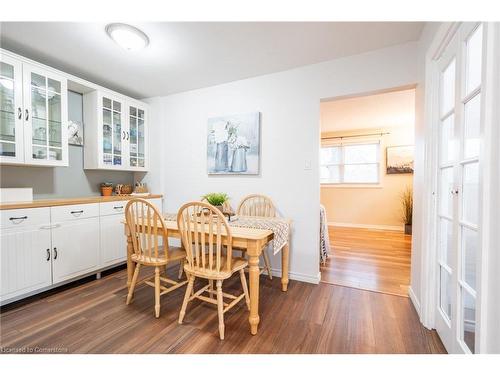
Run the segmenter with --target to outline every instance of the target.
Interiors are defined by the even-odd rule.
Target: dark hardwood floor
[[[419,322],[416,312],[408,298],[325,284],[316,285],[291,281],[287,293],[281,292],[279,278],[268,279],[261,276],[260,324],[258,335],[250,336],[248,321],[248,313],[243,302],[225,315],[226,335],[224,342],[219,340],[216,308],[212,305],[196,301],[189,305],[183,326],[177,323],[184,287],[163,297],[160,318],[154,319],[154,293],[152,288],[142,285],[137,288],[135,299],[131,305],[125,305],[126,289],[126,272],[122,269],[97,279],[4,308],[0,316],[0,344],[4,352],[18,348],[38,348],[47,352],[78,353],[445,353],[444,349],[436,333],[425,329]],[[239,279],[233,278],[225,283],[224,287],[229,292],[240,287]],[[175,276],[176,268],[168,272]]]
[[[331,254],[326,264],[321,266],[322,282],[403,296],[408,296],[408,289],[410,281],[411,249],[411,236],[401,232],[393,231],[340,227],[329,227]]]

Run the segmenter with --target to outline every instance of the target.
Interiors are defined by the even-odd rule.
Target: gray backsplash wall
[[[35,199],[65,198],[95,195],[100,195],[99,183],[104,182],[133,184],[134,180],[134,172],[83,170],[83,147],[77,146],[69,145],[69,167],[39,167],[17,166],[0,166],[0,187],[5,188],[33,187],[33,195]],[[83,98],[81,94],[75,93],[70,91],[68,94],[68,115],[70,120],[83,122]]]

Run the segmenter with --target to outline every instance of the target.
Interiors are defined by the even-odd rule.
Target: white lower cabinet
[[[116,214],[112,215],[101,217],[100,224],[100,230],[101,234],[100,238],[101,258],[101,266],[106,267],[126,260],[126,247],[127,245],[124,233],[124,226],[122,222],[124,219],[124,214]]]
[[[37,292],[78,278],[121,263],[126,262],[126,240],[124,232],[124,211],[127,201],[110,202],[26,209],[0,210],[0,269],[1,275],[0,304],[9,303]],[[151,199],[150,201],[162,211],[162,199]]]
[[[116,202],[100,203],[100,237],[101,259],[101,266],[106,267],[126,260],[127,253],[127,245],[126,238],[124,234],[124,214],[127,201],[120,201]],[[160,198],[148,200],[157,207],[162,213],[162,202]]]
[[[0,249],[1,257],[0,261],[1,283],[0,301],[11,299],[30,292],[50,286],[52,282],[51,269],[51,254],[50,250],[51,244],[48,209],[46,209],[47,213],[47,221],[44,226],[39,224],[33,225],[29,225],[12,228],[2,228],[0,235],[1,247]],[[29,216],[29,213],[23,214],[21,217]]]
[[[99,217],[80,219],[61,223],[59,227],[52,229],[53,277],[53,282],[58,283],[95,270],[99,267]]]

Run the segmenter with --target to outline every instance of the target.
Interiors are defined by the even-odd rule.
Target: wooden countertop
[[[111,196],[109,197],[97,196],[74,198],[50,199],[45,199],[22,202],[12,202],[0,203],[0,210],[14,209],[31,208],[47,207],[80,204],[101,203],[128,200],[135,198],[143,198],[147,199],[158,198],[162,198],[162,194],[150,194],[146,196],[133,196],[129,195],[121,196]]]

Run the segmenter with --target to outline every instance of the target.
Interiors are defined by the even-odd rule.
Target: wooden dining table
[[[259,258],[264,248],[274,237],[273,231],[265,229],[249,228],[231,226],[231,222],[228,223],[231,227],[232,245],[235,248],[246,249],[249,265],[249,280],[250,308],[249,317],[250,331],[253,336],[257,333],[260,320],[259,313],[259,282],[260,275]],[[281,286],[283,293],[287,291],[289,280],[289,239],[281,250],[282,264]],[[135,268],[135,263],[131,261],[131,256],[133,252],[132,238],[125,222],[125,233],[127,237],[127,285],[129,288]],[[165,223],[166,236],[173,238],[180,238],[180,234],[176,221],[166,220]],[[162,232],[158,230],[158,236],[163,236]],[[224,233],[222,236],[225,241]],[[147,225],[145,230],[148,230]]]

